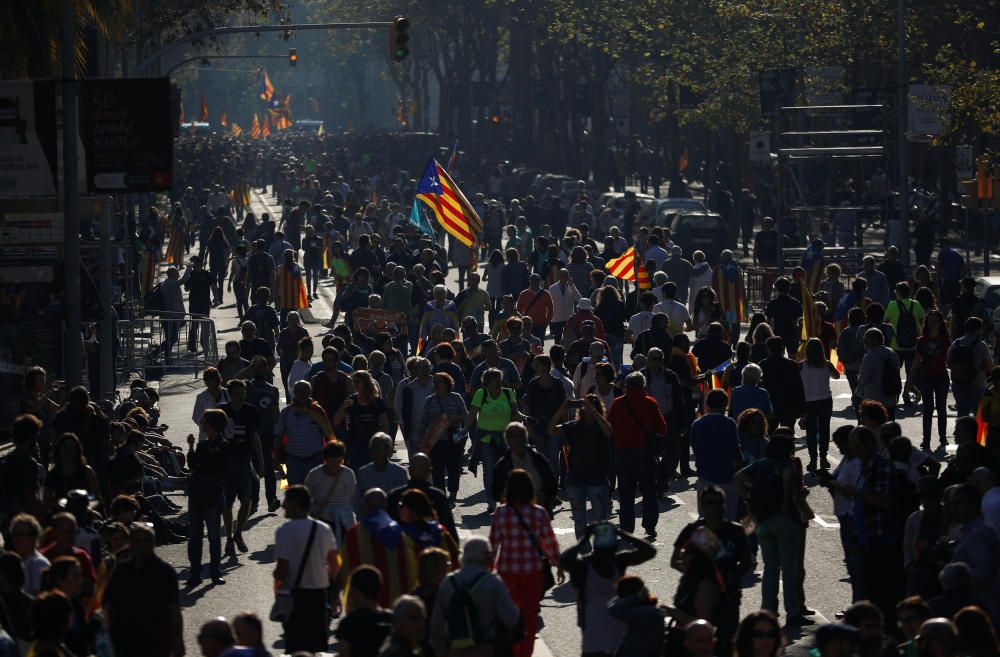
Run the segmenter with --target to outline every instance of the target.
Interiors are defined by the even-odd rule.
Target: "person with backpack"
[[[508,640],[521,619],[521,612],[500,576],[490,570],[494,553],[488,540],[473,536],[466,542],[462,553],[460,569],[448,575],[439,586],[430,617],[430,630],[429,643],[435,654],[453,657],[492,657],[497,654],[502,642]]]
[[[261,287],[273,288],[275,281],[276,264],[273,257],[267,252],[267,242],[263,239],[258,239],[253,242],[254,251],[247,258],[246,284],[249,295],[257,296],[253,293]]]
[[[895,419],[895,410],[897,399],[902,390],[902,385],[899,373],[899,358],[894,351],[885,346],[885,339],[881,330],[873,327],[866,330],[863,338],[866,351],[859,372],[859,384],[855,396],[860,399],[878,401],[884,405],[891,419]]]
[[[777,614],[779,581],[780,576],[788,625],[812,624],[801,613],[803,605],[800,577],[800,553],[803,547],[800,516],[794,502],[794,492],[797,476],[792,459],[795,449],[793,437],[783,432],[774,435],[768,444],[767,457],[751,463],[736,474],[735,481],[742,497],[748,501],[748,508],[757,525],[756,532],[764,563],[762,586],[762,607]]]
[[[914,359],[907,380],[907,386],[918,391],[922,402],[923,434],[922,449],[930,451],[933,416],[936,409],[938,419],[938,432],[941,450],[947,445],[947,401],[949,386],[949,376],[947,364],[947,356],[951,343],[947,325],[943,313],[935,309],[927,313],[924,319],[922,333],[917,340]]]
[[[976,411],[979,402],[986,389],[987,374],[992,371],[994,364],[988,345],[980,338],[983,322],[979,317],[972,316],[965,320],[965,334],[953,342],[948,350],[947,364],[951,374],[952,392],[955,399],[956,412],[958,416],[970,415]]]
[[[501,386],[503,375],[500,369],[488,368],[482,376],[483,386],[476,390],[470,402],[469,413],[465,424],[466,430],[476,429],[470,468],[477,462],[481,462],[483,466],[483,483],[487,498],[487,511],[492,514],[498,498],[495,477],[495,466],[505,449],[504,433],[512,421],[521,418],[514,392],[509,388]],[[453,502],[457,493],[457,486],[451,494]]]
[[[926,312],[919,302],[911,298],[911,284],[905,281],[901,281],[895,285],[895,299],[889,303],[886,308],[884,320],[892,325],[895,334],[889,344],[899,357],[901,364],[909,380],[916,351],[916,345]],[[904,403],[909,405],[909,398],[904,394]]]

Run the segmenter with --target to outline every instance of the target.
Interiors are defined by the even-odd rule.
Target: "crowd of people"
[[[170,304],[206,316],[231,293],[242,339],[224,342],[225,358],[203,371],[185,447],[168,438],[155,388],[136,378],[121,403],[94,402],[85,387],[64,391],[38,367],[26,372],[23,412],[12,425],[14,448],[0,469],[5,552],[0,559],[0,655],[184,655],[180,591],[226,584],[222,558],[244,560],[248,519],[262,509],[286,517],[273,539],[275,598],[268,617],[282,624],[287,653],[327,651],[334,618],[336,650],[347,657],[532,655],[542,598],[567,579],[575,595],[584,656],[774,657],[783,650],[786,630],[814,624],[804,585],[812,497],[831,495],[852,594],[835,622],[816,629],[816,649],[821,657],[903,655],[934,657],[999,655],[994,623],[1000,619],[1000,372],[984,339],[993,322],[960,255],[942,242],[935,265],[908,271],[892,247],[881,261],[867,255],[855,273],[823,258],[820,235],[792,278],[776,277],[769,301],[751,308],[739,259],[726,249],[716,264],[673,243],[669,229],[637,223],[639,203],[599,207],[586,190],[517,200],[474,186],[469,198],[486,225],[478,249],[430,236],[410,219],[415,185],[405,172],[387,173],[345,147],[301,153],[291,141],[254,156],[250,145],[213,171],[227,145],[193,139],[182,143],[182,189],[166,214],[153,210],[139,222],[145,249],[165,249]],[[197,642],[206,657],[268,655],[261,617],[248,613],[203,624]],[[698,517],[673,538],[669,558],[656,548],[661,499],[687,482],[696,489]],[[480,470],[490,536],[464,536],[454,511],[467,478]],[[229,171],[244,171],[253,186],[283,201],[281,216],[256,215],[233,194]],[[629,567],[665,557],[681,577],[667,604]],[[633,246],[652,283],[645,290],[610,276],[605,264]],[[303,317],[327,288],[335,311],[319,335],[310,334]],[[187,543],[187,582],[154,552],[156,544]],[[832,431],[834,381],[845,375],[849,386],[848,423]],[[551,522],[556,509],[569,507],[577,542],[561,551]],[[775,230],[770,218],[756,216],[755,259],[766,260]],[[742,590],[760,563],[762,610],[741,608]],[[922,436],[906,436],[899,422],[908,406],[923,416]],[[185,184],[196,179],[221,181],[199,192]],[[948,435],[949,393],[957,419]],[[833,564],[809,563],[828,578]],[[183,274],[175,265],[196,250]],[[193,333],[187,349],[205,348]]]

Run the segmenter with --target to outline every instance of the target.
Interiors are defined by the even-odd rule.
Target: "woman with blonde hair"
[[[355,392],[343,402],[333,418],[333,426],[339,426],[346,421],[347,431],[344,442],[347,446],[347,465],[355,471],[372,461],[369,444],[374,433],[389,431],[388,405],[380,396],[378,388],[369,372],[365,371],[357,371],[351,374]]]

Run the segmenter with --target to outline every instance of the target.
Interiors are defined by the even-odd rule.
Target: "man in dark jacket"
[[[676,476],[678,464],[684,474],[691,472],[688,461],[680,462],[680,436],[688,430],[690,413],[688,407],[690,396],[687,387],[682,386],[676,373],[669,369],[665,359],[670,352],[654,347],[645,352],[647,356],[647,367],[641,371],[646,378],[646,393],[655,399],[664,418],[667,428],[666,441],[657,474],[657,481],[660,492],[669,489],[669,481]]]
[[[430,500],[441,524],[458,540],[458,534],[450,504],[445,492],[431,485],[431,460],[425,453],[416,453],[409,460],[409,479],[406,484],[391,491],[388,497],[387,510],[390,516],[394,519],[399,520],[399,510],[402,496],[407,490],[414,489],[420,490],[426,494]]]
[[[500,500],[504,499],[507,480],[513,469],[523,469],[527,471],[535,484],[537,501],[551,513],[555,504],[557,492],[557,481],[551,465],[547,458],[534,449],[528,446],[528,434],[526,426],[519,422],[512,422],[506,429],[504,436],[509,449],[495,464],[493,478],[493,491],[494,499]]]
[[[768,356],[759,363],[763,373],[763,386],[770,395],[776,421],[772,427],[784,426],[794,428],[796,420],[802,416],[804,408],[804,391],[798,365],[795,361],[784,356],[784,342],[780,336],[773,336],[766,341]]]

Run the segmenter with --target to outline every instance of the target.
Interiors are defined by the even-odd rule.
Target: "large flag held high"
[[[635,255],[635,248],[633,246],[620,256],[605,263],[605,267],[610,274],[616,278],[629,281],[637,282],[639,289],[649,289],[652,287],[648,272],[641,260],[637,262]]]
[[[261,136],[265,138],[270,137],[271,133],[269,122],[268,114],[265,113],[262,127],[261,132]]]
[[[270,101],[274,93],[275,89],[269,78],[268,74],[265,70],[261,79],[259,95],[263,101]]]
[[[460,242],[470,247],[474,245],[483,228],[482,221],[453,180],[440,164],[431,157],[418,186],[416,198],[425,203],[434,213],[439,224]]]
[[[255,112],[252,119],[250,134],[252,138],[256,139],[261,136],[261,128],[258,116]]]

